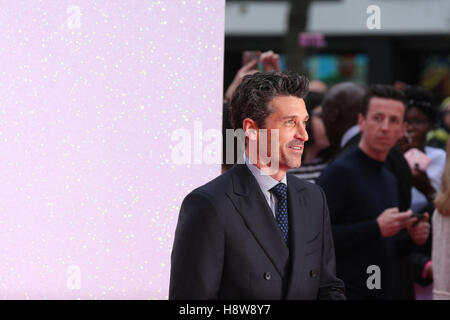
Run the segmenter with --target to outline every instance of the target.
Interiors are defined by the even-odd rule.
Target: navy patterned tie
[[[277,223],[282,233],[283,238],[288,245],[288,233],[289,229],[288,222],[287,197],[287,186],[283,183],[279,183],[269,191],[272,191],[278,200],[276,206],[276,215]]]

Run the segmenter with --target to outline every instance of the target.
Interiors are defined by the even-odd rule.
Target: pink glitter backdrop
[[[78,0],[77,1],[0,1],[0,75],[0,299],[167,299],[171,248],[180,204],[187,192],[220,174],[220,165],[175,165],[171,159],[171,132],[182,127],[193,133],[193,121],[201,121],[204,130],[212,128],[220,130],[223,62],[224,18],[224,0],[98,1]]]

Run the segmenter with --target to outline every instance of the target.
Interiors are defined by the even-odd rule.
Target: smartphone
[[[405,153],[404,156],[408,163],[411,169],[411,170],[415,170],[420,169],[418,170],[426,171],[431,161],[431,159],[423,152],[416,148],[412,148]]]
[[[424,217],[425,213],[413,213],[412,217],[416,217],[417,219],[417,220],[413,225],[414,228]]]
[[[419,221],[420,220],[424,217],[425,213],[413,213],[412,217],[416,217]]]

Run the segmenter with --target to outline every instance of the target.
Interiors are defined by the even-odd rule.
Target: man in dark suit
[[[239,164],[205,185],[191,192],[184,200],[181,207],[173,246],[169,295],[169,299],[345,299],[343,282],[335,277],[335,256],[328,210],[324,193],[319,187],[286,174],[287,170],[300,165],[304,142],[308,139],[305,127],[308,117],[303,99],[308,87],[308,80],[302,76],[278,72],[267,72],[246,76],[234,94],[231,103],[231,120],[235,129],[242,129],[245,134],[245,163]]]

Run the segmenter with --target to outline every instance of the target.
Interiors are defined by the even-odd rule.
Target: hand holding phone
[[[410,236],[413,241],[416,245],[421,246],[425,244],[428,239],[430,232],[430,225],[428,221],[429,219],[429,214],[426,212],[420,220],[416,217],[413,217],[408,224],[407,229]]]
[[[408,163],[412,171],[417,170],[426,171],[431,161],[431,159],[423,152],[416,148],[412,148],[405,153],[404,156]]]

